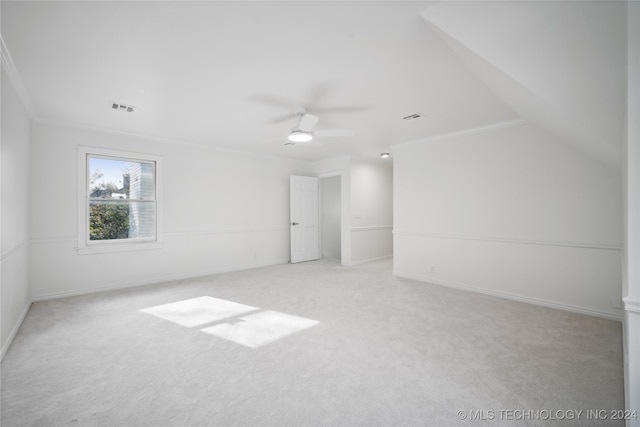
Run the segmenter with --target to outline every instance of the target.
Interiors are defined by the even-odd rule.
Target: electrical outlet
[[[431,274],[435,274],[436,272],[436,268],[435,266],[431,266],[430,270],[431,272]]]

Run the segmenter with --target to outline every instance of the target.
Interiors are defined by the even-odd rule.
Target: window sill
[[[96,245],[76,247],[78,254],[82,255],[106,253],[121,252],[161,249],[163,246],[163,242],[133,242],[131,243],[118,243],[108,244],[108,243]]]

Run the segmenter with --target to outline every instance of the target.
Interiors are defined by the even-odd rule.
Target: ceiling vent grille
[[[419,119],[423,117],[421,113],[416,113],[403,117],[403,120],[405,120],[409,121]]]
[[[134,112],[137,108],[134,106],[124,104],[113,102],[112,103],[112,108],[115,110],[126,112]]]

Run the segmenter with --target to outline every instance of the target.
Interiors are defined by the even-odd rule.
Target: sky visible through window
[[[128,173],[131,162],[123,160],[109,159],[90,157],[89,162],[89,176],[92,177],[94,173],[98,172],[103,175],[97,182],[114,183],[118,188],[122,188],[123,184],[123,174]]]

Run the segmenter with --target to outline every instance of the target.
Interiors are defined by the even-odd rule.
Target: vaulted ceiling
[[[616,167],[620,163],[625,95],[625,4],[621,2],[529,2],[303,1],[115,2],[1,1],[3,53],[12,75],[39,120],[61,122],[230,149],[312,160],[344,155],[374,157],[396,144],[523,117],[545,127],[596,158]],[[285,137],[297,121],[294,113],[300,106],[321,119],[317,127],[355,129],[354,137],[318,138],[321,145],[284,146]],[[113,101],[137,106],[134,114],[112,110]],[[419,112],[424,118],[407,122],[402,117]]]
[[[600,1],[534,2],[456,2],[436,4],[420,13],[470,68],[504,101],[522,117],[555,132],[566,140],[609,165],[619,165],[621,160],[626,92],[626,6],[624,2]]]

